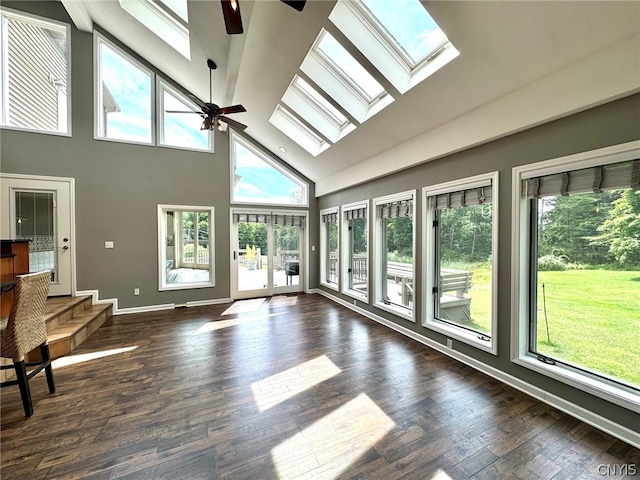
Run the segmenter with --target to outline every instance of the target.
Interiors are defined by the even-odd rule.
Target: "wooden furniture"
[[[13,365],[1,365],[0,369],[15,369],[16,379],[0,382],[0,387],[19,385],[25,415],[29,418],[33,413],[33,406],[28,382],[41,371],[45,370],[50,394],[55,392],[55,387],[47,338],[47,334],[44,316],[44,312],[51,281],[51,272],[47,270],[41,272],[17,276],[14,292],[14,304],[11,309],[6,328],[2,325],[0,340],[0,357],[13,359]],[[26,362],[25,357],[30,351],[39,347],[41,355],[41,360],[36,362]],[[27,373],[26,367],[35,367]]]
[[[0,240],[0,279],[1,283],[0,310],[0,318],[4,318],[8,317],[13,299],[13,288],[16,276],[29,273],[29,240]]]

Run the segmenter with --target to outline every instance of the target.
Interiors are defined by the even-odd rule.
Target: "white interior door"
[[[71,295],[73,286],[74,244],[72,224],[73,212],[72,197],[73,179],[42,178],[23,175],[1,174],[0,179],[1,210],[0,233],[3,239],[29,239],[29,269],[31,273],[46,270],[52,270],[52,281],[50,291],[50,296]]]
[[[303,291],[305,260],[304,256],[305,228],[297,222],[293,225],[286,223],[287,215],[268,213],[257,213],[234,220],[232,224],[232,246],[234,250],[232,256],[232,294],[234,299],[250,298]]]

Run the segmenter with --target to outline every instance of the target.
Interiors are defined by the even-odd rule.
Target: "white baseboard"
[[[113,315],[122,315],[136,313],[141,313],[158,311],[175,309],[178,306],[174,303],[153,305],[134,307],[119,308],[117,298],[109,299],[99,299],[99,290],[86,290],[84,291],[77,291],[75,295],[79,296],[88,295],[92,296],[92,304],[104,304],[111,303],[113,306]],[[182,306],[191,307],[209,305],[228,303],[232,302],[230,298],[224,298],[220,299],[216,299],[193,301],[188,302]]]
[[[430,347],[502,382],[566,413],[615,437],[635,447],[640,449],[640,434],[606,418],[537,387],[453,349],[448,348],[444,345],[420,334],[359,307],[355,306],[347,301],[321,289],[312,289],[309,293],[317,293],[370,319],[388,327],[418,342]]]
[[[222,298],[220,299],[201,300],[195,301],[190,301],[186,303],[186,307],[191,307],[222,304],[233,302],[231,298]]]

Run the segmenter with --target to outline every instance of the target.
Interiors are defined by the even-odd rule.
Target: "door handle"
[[[69,246],[67,245],[63,245],[65,246],[59,247],[64,250],[68,250],[69,248]]]
[[[233,253],[233,259],[236,260],[237,258],[237,253],[235,250]]]

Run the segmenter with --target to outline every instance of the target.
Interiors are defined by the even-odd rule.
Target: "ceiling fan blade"
[[[219,120],[226,123],[235,128],[239,130],[244,131],[247,127],[246,125],[224,116],[219,116],[218,119]]]
[[[202,112],[190,111],[183,111],[169,110],[165,110],[165,113],[193,113],[197,114],[202,115]]]
[[[222,10],[227,34],[243,34],[243,29],[241,18],[239,0],[221,0]]]
[[[225,107],[220,108],[219,113],[223,115],[235,113],[239,113],[246,112],[246,109],[241,105],[235,105],[231,106]]]
[[[305,6],[306,0],[280,0],[284,3],[301,12]]]

